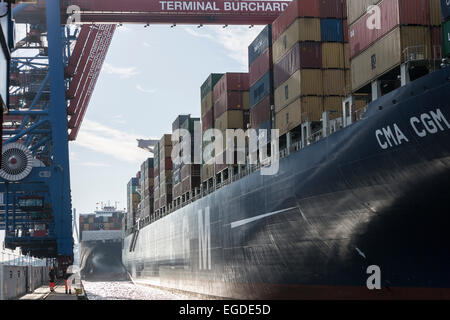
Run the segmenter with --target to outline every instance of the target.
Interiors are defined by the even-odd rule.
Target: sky
[[[200,117],[200,87],[210,73],[241,72],[248,72],[248,47],[264,26],[229,26],[225,29],[221,26],[177,26],[172,28],[168,25],[152,26],[146,28],[142,25],[123,25],[117,29],[100,75],[77,140],[69,144],[71,172],[72,204],[79,214],[89,213],[96,209],[98,202],[116,202],[119,209],[126,209],[126,184],[139,171],[141,163],[152,155],[146,151],[138,149],[136,139],[146,138],[159,139],[164,133],[171,133],[172,123],[179,114],[190,114],[194,117]]]

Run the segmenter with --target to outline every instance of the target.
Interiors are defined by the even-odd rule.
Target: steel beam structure
[[[3,194],[3,202],[0,206],[0,228],[5,230],[5,246],[12,249],[20,247],[23,253],[38,257],[57,258],[61,265],[68,265],[73,259],[72,217],[71,206],[68,139],[66,91],[71,79],[65,73],[65,67],[71,59],[73,48],[79,31],[61,26],[60,4],[59,0],[48,0],[45,10],[46,22],[42,25],[27,26],[27,36],[19,42],[16,48],[19,52],[13,56],[11,64],[9,113],[4,118],[2,138],[4,148],[13,147],[7,155],[5,164],[0,171],[0,190]],[[14,180],[15,172],[7,170],[17,168],[17,163],[30,167],[21,179]],[[29,158],[25,160],[21,156],[29,154]]]
[[[192,1],[188,0],[178,1],[140,0],[63,0],[61,14],[65,22],[73,12],[71,6],[76,6],[80,8],[81,23],[87,24],[122,23],[140,23],[163,24],[176,23],[180,24],[243,25],[263,25],[272,23],[281,12],[289,5],[290,1],[236,0]],[[38,14],[46,1],[41,0],[38,4],[30,6],[21,10],[21,14],[17,16],[18,21],[22,21],[23,17],[36,20],[43,19]]]

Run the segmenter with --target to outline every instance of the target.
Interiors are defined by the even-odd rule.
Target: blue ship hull
[[[450,67],[418,79],[370,104],[363,119],[281,160],[279,174],[272,176],[263,176],[256,172],[186,206],[140,230],[134,252],[129,250],[132,235],[125,238],[122,253],[123,262],[134,278],[155,285],[220,297],[247,299],[345,299],[450,298],[450,235]],[[368,290],[368,266],[379,266],[382,290]]]

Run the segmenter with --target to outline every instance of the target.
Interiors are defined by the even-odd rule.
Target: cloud
[[[191,27],[185,27],[184,30],[189,34],[196,37],[206,38],[222,46],[225,50],[227,55],[234,60],[240,63],[244,67],[248,67],[248,47],[253,40],[254,40],[264,27],[265,26],[256,26],[250,29],[246,26],[228,26],[226,29],[221,26],[206,26],[201,28]]]
[[[139,163],[143,161],[151,155],[150,153],[138,148],[136,140],[143,138],[143,137],[107,126],[98,122],[87,119],[85,119],[83,123],[75,144],[82,147],[110,156],[120,161],[131,163]]]
[[[152,45],[151,44],[147,42],[143,42],[142,45],[146,47],[151,47]]]
[[[152,94],[156,92],[156,89],[145,89],[140,85],[139,84],[135,87],[140,91],[146,93]]]
[[[113,167],[110,164],[97,162],[83,162],[79,164],[82,166],[91,167]]]
[[[130,78],[135,75],[139,74],[140,73],[136,71],[136,67],[132,67],[124,68],[112,66],[112,65],[108,63],[104,63],[102,70],[102,72],[104,72],[108,74],[117,75],[118,75],[122,78]]]

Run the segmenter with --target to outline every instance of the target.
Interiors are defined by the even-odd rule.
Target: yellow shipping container
[[[164,184],[167,181],[172,179],[173,175],[173,171],[171,170],[166,170],[160,173],[160,186]]]
[[[330,115],[330,119],[335,119],[342,116],[342,111],[343,107],[342,102],[343,104],[343,97],[327,96],[329,97],[324,97],[324,111],[331,111]]]
[[[166,146],[162,149],[160,149],[160,161],[163,161],[164,158],[170,158],[171,156],[172,151],[173,147],[171,146]]]
[[[353,23],[361,17],[366,13],[367,9],[370,5],[374,5],[382,1],[380,0],[347,0],[347,9],[348,23],[349,25]]]
[[[295,128],[305,121],[318,121],[322,118],[323,108],[323,98],[315,96],[305,96],[297,99],[287,106],[275,114],[275,129],[280,129],[280,135],[286,134],[289,131]]]
[[[322,43],[322,67],[325,69],[331,68],[340,69],[345,69],[345,56],[344,47],[343,43],[334,43],[328,42],[330,43]]]
[[[245,91],[244,93],[243,91],[243,110],[249,110],[250,108],[250,96],[249,91]]]
[[[406,57],[414,57],[417,59],[426,59],[431,57],[431,37],[429,28],[420,26],[402,26],[396,28],[362,53],[351,60],[351,72],[352,90],[354,91],[362,87],[392,69],[404,62]]]
[[[299,18],[284,32],[280,36],[273,45],[273,59],[274,63],[278,63],[281,59],[297,42],[310,41],[321,41],[321,33],[320,18]]]
[[[351,83],[351,74],[350,70],[346,70],[345,73],[345,94],[346,96],[351,93],[351,88],[352,90]]]
[[[290,104],[299,97],[309,95],[315,95],[319,96],[323,95],[323,89],[322,70],[316,69],[301,69],[296,72],[285,82],[279,87],[275,91],[275,112],[279,111],[285,107]]]
[[[213,177],[215,173],[214,170],[214,165],[212,164],[204,164],[202,167],[202,181],[204,182],[208,180]]]
[[[212,108],[213,104],[213,92],[211,91],[202,99],[201,104],[201,113],[202,117],[204,115]]]
[[[349,43],[345,43],[344,46],[344,68],[346,69],[350,69],[350,48]]]
[[[441,0],[429,0],[430,2],[430,24],[433,26],[441,26],[442,22],[442,21]]]
[[[323,72],[323,92],[324,96],[333,95],[343,96],[345,93],[345,70],[325,69]]]
[[[244,115],[243,111],[239,110],[231,110],[224,113],[215,120],[215,128],[220,130],[224,133],[226,129],[237,129],[241,128],[244,129]]]

